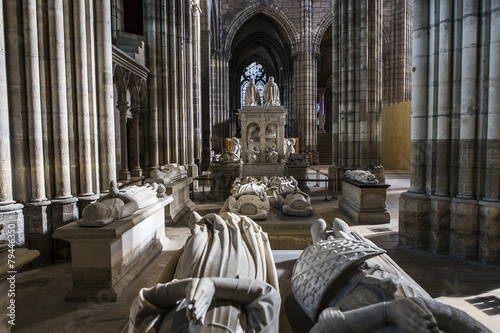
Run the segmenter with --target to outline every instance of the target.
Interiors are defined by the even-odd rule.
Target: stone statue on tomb
[[[356,232],[352,232],[345,222],[339,219],[334,219],[332,231],[327,230],[326,222],[320,218],[311,229],[313,245],[305,249],[293,269],[292,286],[295,298],[304,311],[315,324],[310,333],[331,332],[333,327],[335,332],[422,332],[491,332],[487,328],[463,312],[447,305],[435,301],[380,248]]]
[[[362,170],[347,170],[345,173],[345,178],[361,183],[368,184],[374,184],[378,183],[378,181],[375,175],[368,171]]]
[[[255,143],[253,139],[250,139],[248,145],[247,151],[247,155],[248,163],[258,163],[260,160],[260,148],[258,143]]]
[[[241,151],[241,146],[239,141],[238,138],[234,137],[232,137],[231,140],[233,145],[232,145],[231,149],[231,153],[232,153],[239,159],[240,159]]]
[[[274,194],[276,202],[282,207],[282,210],[285,215],[294,216],[311,216],[314,212],[312,207],[310,198],[307,194],[300,190],[297,186],[297,182],[295,182],[295,188],[282,191],[275,191]]]
[[[258,220],[262,220],[266,219],[270,209],[269,199],[265,191],[267,187],[264,182],[262,182],[256,178],[252,177],[247,177],[243,182],[239,178],[235,179],[231,192],[232,194],[228,199],[227,204],[221,208],[221,212],[228,211],[235,214],[246,216],[252,219]]]
[[[93,227],[98,227],[106,225],[112,222],[126,217],[134,213],[139,207],[138,202],[130,195],[126,193],[122,193],[119,191],[115,181],[110,181],[109,193],[105,196],[101,198],[95,203],[93,203],[84,208],[82,212],[82,219],[77,221],[78,226]]]
[[[290,161],[292,156],[295,154],[295,149],[294,147],[295,143],[295,139],[293,138],[285,138],[284,143],[284,147],[285,159],[286,161]]]
[[[267,162],[270,163],[278,163],[279,155],[277,151],[276,150],[276,141],[274,138],[269,144],[267,148],[267,154],[266,152]]]
[[[249,80],[249,84],[246,89],[245,92],[245,106],[257,106],[261,105],[260,93],[259,92],[258,88],[255,84],[255,80],[252,76]]]
[[[281,105],[278,85],[274,82],[274,77],[270,76],[268,82],[265,84],[264,89],[264,105],[267,106],[279,106]]]
[[[150,177],[153,178],[161,179],[164,184],[170,184],[174,182],[187,177],[187,167],[184,165],[179,165],[175,163],[171,163],[173,164],[168,164],[161,166],[157,169],[151,171]]]
[[[192,234],[187,240],[184,247],[175,254],[165,268],[156,285],[151,288],[143,288],[132,304],[127,332],[206,332],[210,333],[235,332],[277,332],[280,307],[281,303],[276,269],[267,236],[257,224],[247,217],[240,217],[230,213],[210,214],[202,217],[194,211],[188,223]]]

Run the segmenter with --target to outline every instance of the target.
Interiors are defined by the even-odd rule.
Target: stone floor
[[[153,284],[173,252],[181,247],[189,233],[186,225],[188,213],[179,224],[166,228],[167,237],[171,240],[168,245],[143,271],[128,287],[115,303],[74,302],[64,302],[64,296],[72,288],[71,263],[56,263],[41,269],[24,270],[17,275],[16,286],[16,325],[11,331],[16,332],[90,332],[94,333],[107,332],[120,332],[127,321],[129,306],[139,289]],[[391,217],[391,223],[382,225],[362,226],[357,225],[352,227],[387,251],[391,257],[434,297],[445,303],[452,305],[465,311],[495,332],[500,332],[500,267],[483,265],[473,262],[454,260],[444,256],[434,255],[426,252],[402,249],[398,248],[398,207],[399,197],[409,186],[409,173],[393,170],[387,170],[386,182],[391,184],[387,194],[387,202]],[[328,223],[335,217],[343,217],[338,211],[338,201],[323,201],[325,197],[325,190],[323,181],[319,187],[314,187],[315,182],[309,182],[313,206]],[[223,203],[222,201],[199,201],[203,198],[200,191],[194,198],[196,205],[194,209],[202,215],[212,212],[218,212]],[[286,258],[288,253],[276,251],[278,269],[280,258]],[[317,173],[311,172],[309,178],[315,178]],[[326,172],[327,168],[323,166],[322,171]],[[328,192],[328,199],[333,195]]]

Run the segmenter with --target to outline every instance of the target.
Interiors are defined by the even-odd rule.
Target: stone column
[[[149,139],[150,145],[150,157],[151,171],[159,168],[159,154],[158,131],[158,102],[157,100],[158,96],[157,69],[156,60],[157,62],[156,54],[157,50],[156,45],[156,33],[155,0],[148,0],[146,4],[146,34],[148,49],[148,67],[150,71],[148,80],[149,92],[150,115],[149,119],[150,135]]]
[[[485,263],[500,265],[500,259],[500,219],[500,132],[499,128],[500,124],[500,59],[498,55],[500,54],[500,35],[492,32],[500,32],[500,1],[496,1],[492,3],[491,12],[490,43],[488,101],[488,120],[486,144],[486,170],[485,195],[483,200],[479,201],[479,251],[478,256],[479,260]]]
[[[187,148],[188,141],[187,128],[187,115],[188,109],[187,102],[187,80],[191,79],[191,77],[186,77],[186,67],[188,62],[186,46],[187,41],[186,36],[186,31],[185,8],[186,0],[180,0],[178,10],[180,19],[177,22],[179,51],[178,53],[181,61],[178,61],[179,71],[178,79],[179,81],[179,111],[178,109],[179,117],[179,147],[180,151],[179,158],[180,164],[184,165],[188,163]]]
[[[332,28],[334,44],[332,85],[333,89],[333,106],[334,112],[332,129],[334,133],[333,148],[339,152],[334,152],[334,158],[339,165],[340,172],[353,168],[369,168],[377,176],[380,181],[384,181],[383,169],[379,168],[380,162],[380,119],[382,90],[381,92],[382,44],[382,4],[381,0],[371,1],[334,1],[332,10],[333,18]]]
[[[47,209],[50,204],[46,197],[45,190],[45,184],[43,150],[43,136],[40,91],[39,62],[39,57],[37,29],[36,0],[24,0],[23,5],[26,78],[27,105],[28,115],[29,141],[31,180],[31,198],[25,209],[25,221],[28,221],[26,240],[29,247],[36,249],[40,251],[40,255],[38,263],[44,265],[51,262],[52,244],[52,240],[49,235],[52,233],[52,227],[48,219],[48,214]],[[11,16],[14,13],[9,12]]]
[[[93,192],[97,194],[101,192],[100,183],[99,144],[98,112],[97,93],[98,95],[97,84],[97,71],[95,49],[95,27],[94,4],[94,0],[85,0],[86,14],[86,24],[87,40],[88,86],[89,99],[90,133],[91,155],[92,184]]]
[[[477,42],[479,2],[471,0],[463,0],[462,58],[461,75],[460,133],[458,183],[458,195],[452,199],[451,207],[450,236],[450,254],[454,257],[473,260],[477,258],[478,239],[478,231],[479,227],[477,218],[478,208],[474,190],[476,137],[477,80],[478,76],[477,69],[478,53]]]
[[[66,91],[67,87],[64,36],[64,19],[63,4],[62,0],[50,0],[48,8],[49,12],[49,31],[50,55],[52,106],[53,129],[54,145],[54,166],[56,182],[55,183],[55,197],[52,201],[52,226],[53,230],[77,219],[78,219],[78,211],[76,206],[77,198],[72,197],[71,190],[70,159],[69,150],[68,117]],[[70,246],[65,242],[54,240],[54,258],[60,260],[66,260],[70,258]]]
[[[110,0],[95,0],[96,44],[97,84],[98,98],[99,132],[100,170],[101,191],[108,191],[110,180],[116,180],[116,164],[114,122],[113,87],[113,73],[111,33],[111,21]]]
[[[194,97],[196,90],[194,85],[196,81],[194,77],[195,59],[193,49],[193,44],[195,35],[193,29],[194,27],[193,22],[195,14],[193,3],[189,0],[187,0],[185,13],[186,17],[186,27],[187,63],[186,65],[187,69],[187,131],[188,138],[187,143],[187,150],[188,174],[191,177],[198,177],[198,167],[195,163],[195,128],[194,126],[195,122]],[[198,186],[197,182],[193,182],[193,186],[194,190],[197,190]]]
[[[437,22],[435,29],[439,29],[438,48],[438,62],[437,85],[437,129],[435,145],[438,157],[436,160],[436,186],[434,195],[431,196],[430,231],[430,250],[436,253],[448,254],[449,250],[449,236],[450,220],[449,211],[450,207],[449,182],[450,171],[449,167],[450,155],[451,100],[450,97],[452,80],[450,68],[452,65],[452,20],[453,4],[451,0],[443,0],[439,2],[439,22]]]
[[[124,101],[119,101],[116,106],[120,113],[120,132],[121,164],[121,169],[119,173],[119,179],[126,180],[131,179],[131,174],[129,170],[128,163],[128,152],[127,147],[128,143],[127,126],[127,114],[129,109],[128,102]]]
[[[133,162],[132,171],[132,177],[142,177],[142,170],[140,166],[140,132],[139,123],[141,111],[140,105],[133,105],[131,108],[133,119],[133,137],[132,158]]]
[[[201,109],[201,53],[200,49],[201,43],[200,36],[200,16],[202,12],[197,0],[192,0],[192,7],[193,23],[192,34],[193,56],[193,104],[194,148],[194,157],[198,165],[200,165],[201,155],[201,137],[202,132]]]
[[[98,199],[93,190],[92,160],[91,133],[89,93],[87,39],[85,5],[85,1],[80,1],[75,3],[73,8],[74,12],[75,44],[76,92],[76,98],[78,114],[79,158],[80,163],[79,165],[80,173],[79,177],[80,191],[78,204],[80,211],[88,204],[92,201]]]
[[[180,163],[179,148],[179,95],[178,95],[180,87],[178,85],[179,74],[178,73],[178,64],[179,60],[177,56],[177,29],[178,27],[176,22],[177,18],[177,4],[178,0],[173,0],[168,3],[168,15],[169,53],[170,69],[169,73],[170,83],[169,85],[170,107],[168,111],[171,115],[171,136],[170,134],[171,142],[170,147],[172,151],[171,156],[171,162],[176,163]]]
[[[7,75],[5,55],[5,45],[4,34],[0,32],[0,99],[3,103],[0,103],[0,220],[5,227],[4,234],[5,236],[5,229],[8,229],[10,225],[14,225],[16,232],[16,245],[21,246],[25,245],[23,213],[23,205],[16,203],[13,199],[12,176],[10,140],[9,114],[8,99]],[[3,11],[3,1],[0,1],[0,31],[4,32]]]
[[[402,194],[400,201],[399,225],[400,243],[405,246],[423,249],[427,249],[429,244],[430,216],[430,201],[425,189],[426,178],[427,116],[428,72],[429,38],[429,0],[415,0],[413,10],[414,15],[413,46],[413,58],[412,97],[411,145],[411,158],[410,187],[408,191]]]

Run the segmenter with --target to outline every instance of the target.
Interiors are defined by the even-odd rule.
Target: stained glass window
[[[255,83],[258,88],[260,96],[262,106],[263,102],[263,93],[264,87],[266,80],[266,75],[264,71],[263,66],[257,62],[254,62],[247,67],[243,72],[240,79],[241,86],[240,90],[241,102],[241,106],[245,106],[245,96],[246,88],[248,87],[250,78],[255,78]]]

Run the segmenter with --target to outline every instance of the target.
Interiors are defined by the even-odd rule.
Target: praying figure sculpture
[[[255,84],[255,80],[254,78],[250,78],[249,80],[249,84],[245,91],[245,106],[257,106],[261,105],[260,95],[259,92],[258,88]]]
[[[270,76],[268,82],[265,84],[264,89],[264,105],[267,106],[279,106],[281,105],[278,86],[274,81],[274,77]]]

